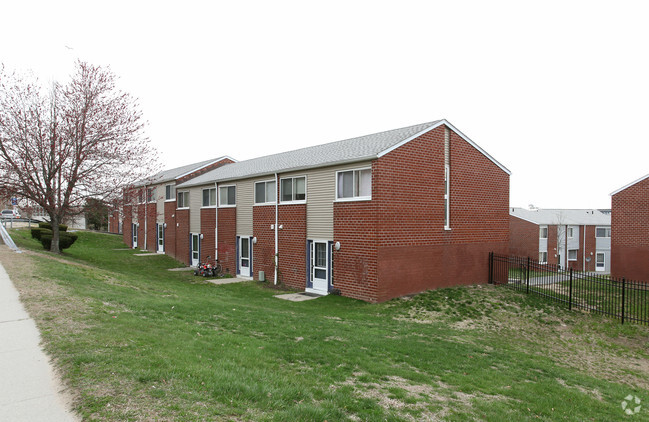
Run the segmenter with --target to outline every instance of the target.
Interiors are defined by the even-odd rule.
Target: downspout
[[[148,233],[147,226],[148,214],[147,210],[148,204],[148,189],[146,184],[144,187],[145,213],[144,216],[144,246],[143,250],[147,250],[148,245],[147,240],[147,231]]]
[[[215,235],[215,250],[214,254],[215,260],[218,260],[218,184],[219,183],[215,182],[215,195],[217,202],[215,210],[215,229],[214,227]]]
[[[582,271],[586,272],[586,231],[587,227],[584,223],[583,243],[583,247],[582,260],[583,261],[582,266]]]
[[[278,212],[279,194],[278,196],[279,189],[279,185],[278,174],[275,172],[276,190],[275,216],[274,232],[275,248],[275,252],[274,281],[274,285],[277,285],[278,269]]]

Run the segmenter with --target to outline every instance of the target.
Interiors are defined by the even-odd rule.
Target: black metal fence
[[[562,269],[554,265],[542,264],[530,258],[499,255],[492,252],[489,256],[489,283],[501,285],[530,294],[542,296],[550,300],[566,304],[569,309],[575,308],[620,319],[621,323],[630,322],[649,324],[649,283],[615,278],[590,272],[580,272]]]

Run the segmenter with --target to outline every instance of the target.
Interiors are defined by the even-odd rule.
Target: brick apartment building
[[[195,265],[209,256],[217,257],[227,271],[240,276],[259,279],[262,274],[270,282],[278,281],[295,288],[323,295],[335,289],[343,295],[371,302],[378,302],[428,289],[460,284],[485,283],[488,278],[488,252],[507,253],[509,246],[509,171],[445,119],[413,126],[224,165],[175,184],[174,194],[157,207],[156,225],[163,224],[162,245],[147,241],[146,249],[162,250],[189,265]],[[134,246],[136,239],[124,229],[125,242]],[[140,210],[139,217],[148,213]]]
[[[611,242],[611,210],[582,209],[536,209],[510,208],[510,255],[531,257],[542,263],[557,265],[563,268],[571,268],[578,271],[593,271],[610,272]]]
[[[612,201],[612,257],[611,272],[614,277],[640,281],[649,281],[649,174],[611,193]]]

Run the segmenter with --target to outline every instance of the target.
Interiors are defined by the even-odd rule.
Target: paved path
[[[57,382],[48,358],[39,345],[40,335],[33,320],[29,316],[19,300],[19,295],[4,268],[0,263],[0,421],[59,422],[72,422],[80,420],[68,410],[63,396],[58,392],[61,388]]]

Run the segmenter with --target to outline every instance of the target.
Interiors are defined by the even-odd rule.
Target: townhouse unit
[[[510,208],[510,255],[525,256],[537,259],[541,263],[553,264],[564,268],[571,268],[578,271],[591,271],[610,272],[611,242],[611,210],[583,209],[537,209]]]
[[[612,239],[611,274],[617,278],[625,278],[638,281],[649,281],[649,174],[611,193],[612,201]]]
[[[373,302],[444,286],[487,282],[488,276],[488,252],[507,253],[509,237],[509,171],[445,119],[408,127],[224,165],[176,185],[173,199],[165,202],[164,216],[157,220],[165,226],[165,242],[175,239],[175,250],[162,246],[163,250],[189,265],[196,265],[208,256],[217,257],[227,272],[241,276],[283,283],[294,288],[318,294],[334,293]]]
[[[118,208],[109,217],[109,232],[122,234],[125,243],[132,247],[164,253],[168,250],[172,256],[175,256],[177,239],[173,238],[167,239],[167,232],[165,224],[165,211],[176,209],[176,197],[175,193],[176,185],[223,165],[235,162],[232,158],[226,156],[208,160],[172,169],[162,171],[135,185],[125,192],[121,216]]]

